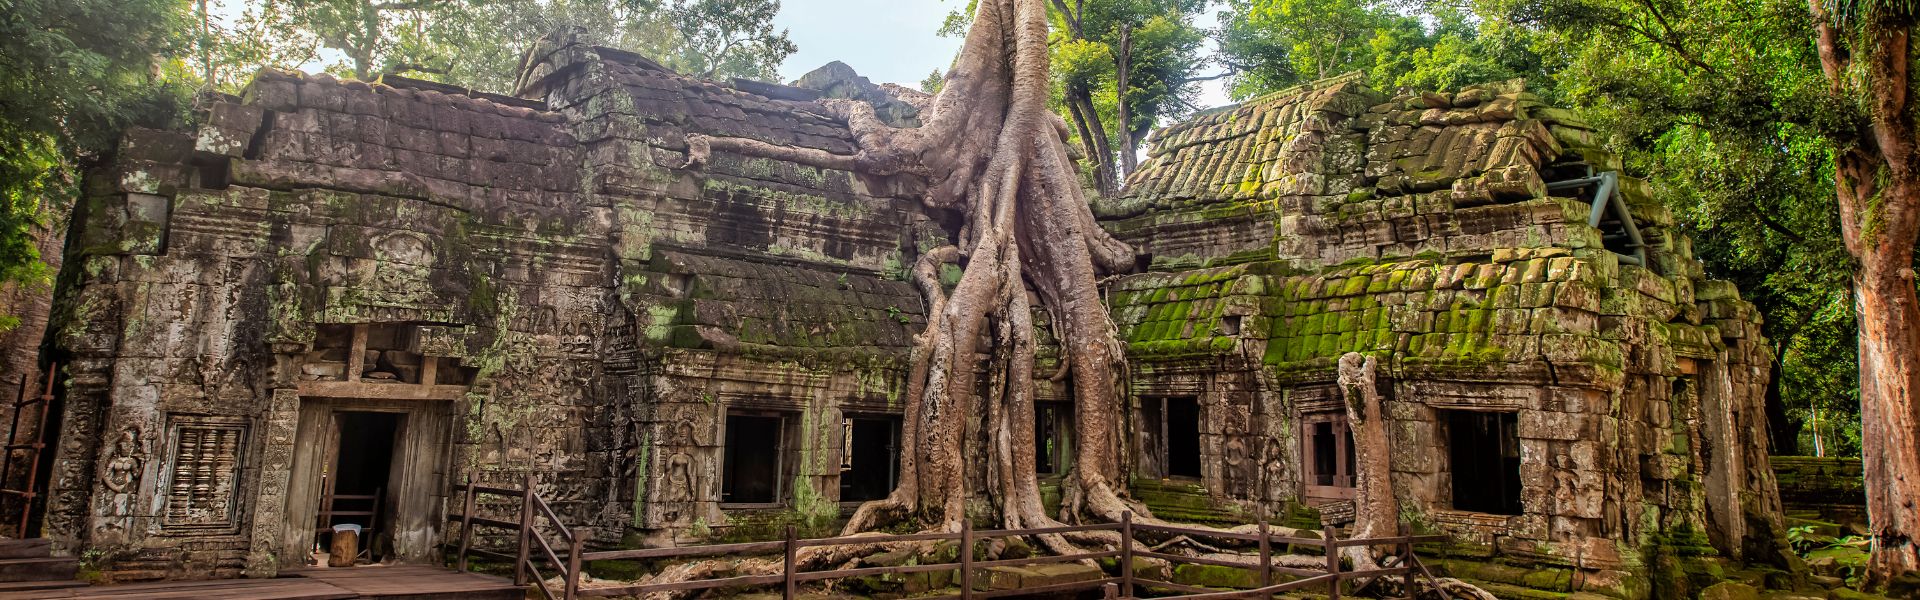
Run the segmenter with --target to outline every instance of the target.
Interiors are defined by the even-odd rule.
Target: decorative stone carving
[[[166,499],[163,526],[167,528],[228,528],[236,525],[236,494],[247,430],[246,423],[237,420],[183,417],[173,424],[167,472],[169,476],[165,491]]]
[[[96,515],[103,518],[98,522],[101,528],[117,532],[126,530],[134,513],[134,503],[137,496],[148,456],[148,452],[139,427],[129,426],[122,429],[100,471],[100,483],[109,494],[107,501],[96,509]]]

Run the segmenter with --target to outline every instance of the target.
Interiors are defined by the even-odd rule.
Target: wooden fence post
[[[787,525],[786,530],[786,536],[784,546],[784,566],[783,573],[784,579],[783,600],[793,600],[796,596],[796,587],[795,574],[797,549],[796,544],[796,534],[794,525]]]
[[[1261,570],[1259,580],[1261,588],[1272,586],[1271,577],[1272,571],[1270,545],[1268,524],[1266,519],[1263,515],[1259,520],[1259,538],[1258,545]]]
[[[1131,510],[1123,512],[1122,525],[1121,556],[1121,595],[1126,598],[1131,598],[1135,597],[1133,565],[1133,532]]]
[[[1411,527],[1403,522],[1399,527],[1399,532],[1403,539],[1399,548],[1402,566],[1406,569],[1403,575],[1403,596],[1408,600],[1414,600],[1417,596],[1413,543],[1411,539]]]
[[[533,473],[528,472],[524,480],[524,486],[521,496],[521,508],[519,522],[518,550],[515,568],[515,586],[524,586],[528,584],[528,567],[530,552],[530,546],[533,524],[533,488],[535,479]]]
[[[457,570],[463,572],[468,570],[469,551],[472,538],[472,516],[475,510],[474,486],[475,484],[473,476],[470,472],[466,478],[466,486],[463,494],[461,520],[461,532],[459,540],[457,558]]]
[[[571,546],[566,568],[563,600],[576,600],[581,578],[582,555],[587,540],[590,536],[590,532],[586,530],[575,530],[570,532],[571,536]]]
[[[960,574],[961,600],[972,600],[972,585],[971,571],[973,552],[973,533],[970,519],[963,518],[959,552],[961,563]]]
[[[1326,532],[1325,545],[1327,564],[1327,573],[1333,577],[1329,580],[1328,592],[1327,596],[1328,600],[1340,600],[1342,590],[1340,572],[1340,555],[1338,543],[1330,530]]]

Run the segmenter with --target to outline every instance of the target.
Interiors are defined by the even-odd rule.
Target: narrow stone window
[[[1182,397],[1142,398],[1140,411],[1142,434],[1142,453],[1141,470],[1145,473],[1163,478],[1174,477],[1197,478],[1201,476],[1200,441],[1200,415],[1197,397]]]
[[[1304,477],[1307,497],[1318,499],[1349,499],[1354,497],[1355,477],[1355,456],[1351,431],[1345,414],[1336,412],[1302,415],[1301,454],[1305,468]]]
[[[840,501],[857,502],[881,499],[891,493],[897,483],[900,421],[898,417],[886,416],[851,416],[843,419],[843,455],[840,479]]]
[[[1220,329],[1221,335],[1232,336],[1237,336],[1241,334],[1243,317],[1239,315],[1227,315],[1220,318]]]
[[[1448,438],[1454,510],[1509,515],[1521,515],[1520,453],[1516,412],[1443,411]]]
[[[1035,407],[1035,461],[1036,473],[1043,475],[1062,475],[1071,465],[1071,455],[1073,420],[1071,404],[1063,402],[1040,402]]]
[[[782,484],[786,478],[784,452],[786,445],[787,416],[777,413],[730,412],[726,419],[721,498],[723,504],[746,505],[769,505],[781,501]]]

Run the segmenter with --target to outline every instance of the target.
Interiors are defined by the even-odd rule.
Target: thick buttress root
[[[876,117],[871,105],[849,100],[821,100],[818,109],[847,124],[859,148],[853,154],[837,154],[746,139],[690,135],[687,168],[702,168],[717,152],[770,158],[873,175],[907,174],[927,178],[926,206],[957,211],[963,224],[951,244],[921,255],[912,274],[927,303],[928,324],[911,351],[898,488],[889,497],[860,506],[844,531],[849,535],[904,521],[935,531],[957,531],[975,494],[984,494],[1006,528],[1038,528],[1088,520],[1113,522],[1132,512],[1140,524],[1161,524],[1120,489],[1120,433],[1125,401],[1118,392],[1115,373],[1124,348],[1099,293],[1098,277],[1132,269],[1135,254],[1097,225],[1068,152],[1066,123],[1048,110],[1047,0],[980,0],[965,45],[937,96],[903,98],[921,109],[921,127],[893,128]],[[1044,376],[1072,393],[1076,448],[1063,515],[1056,519],[1042,507],[1034,465],[1034,305],[1042,307],[1059,345],[1059,367]],[[1113,548],[1124,542],[1114,531],[1036,537],[1050,552],[1075,553],[1085,546]],[[985,414],[987,470],[975,478],[968,475],[968,415]],[[962,276],[950,290],[936,276],[946,264],[962,265]],[[1271,528],[1278,535],[1313,535],[1291,529]],[[1252,533],[1256,526],[1243,526],[1221,532]],[[986,481],[985,490],[970,489],[967,481]],[[988,334],[998,343],[980,347]]]
[[[887,498],[860,507],[846,529],[849,534],[908,519],[931,529],[955,529],[976,490],[967,489],[967,414],[997,414],[987,451],[992,459],[989,499],[1002,508],[1004,522],[1038,527],[1058,524],[1041,509],[1032,464],[1031,416],[1034,389],[1031,293],[1039,298],[1061,343],[1060,369],[1074,395],[1078,448],[1075,472],[1081,488],[1097,490],[1096,502],[1118,497],[1107,484],[1119,475],[1117,426],[1121,411],[1111,366],[1121,358],[1112,323],[1098,295],[1097,275],[1132,268],[1132,250],[1097,227],[1064,144],[1067,124],[1048,110],[1046,0],[986,0],[977,4],[973,27],[938,96],[905,98],[921,108],[921,127],[897,128],[880,121],[870,104],[848,100],[822,100],[813,108],[847,124],[859,149],[848,155],[737,138],[689,135],[687,167],[702,168],[718,152],[771,158],[874,175],[911,174],[928,179],[927,206],[958,210],[964,226],[952,245],[922,255],[913,275],[927,301],[928,324],[911,353],[899,488]],[[936,277],[943,264],[962,264],[961,280],[948,291]],[[981,351],[989,353],[985,395],[979,379]],[[998,348],[980,348],[982,335],[997,335]],[[1118,515],[1118,504],[1094,506],[1105,516]],[[1051,547],[1066,548],[1066,539],[1041,540]]]

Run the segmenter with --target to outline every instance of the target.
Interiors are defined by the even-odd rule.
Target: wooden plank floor
[[[479,600],[517,600],[525,597],[525,589],[514,586],[510,580],[473,573],[463,573],[443,568],[413,565],[398,566],[375,566],[339,569],[318,569],[299,571],[295,577],[323,582],[355,593],[354,598],[396,600],[474,599]]]
[[[369,599],[394,600],[521,600],[526,593],[506,579],[427,566],[373,566],[347,569],[323,569],[304,571],[276,579],[245,579],[159,582],[9,593],[0,593],[0,600],[137,600],[346,600]]]

